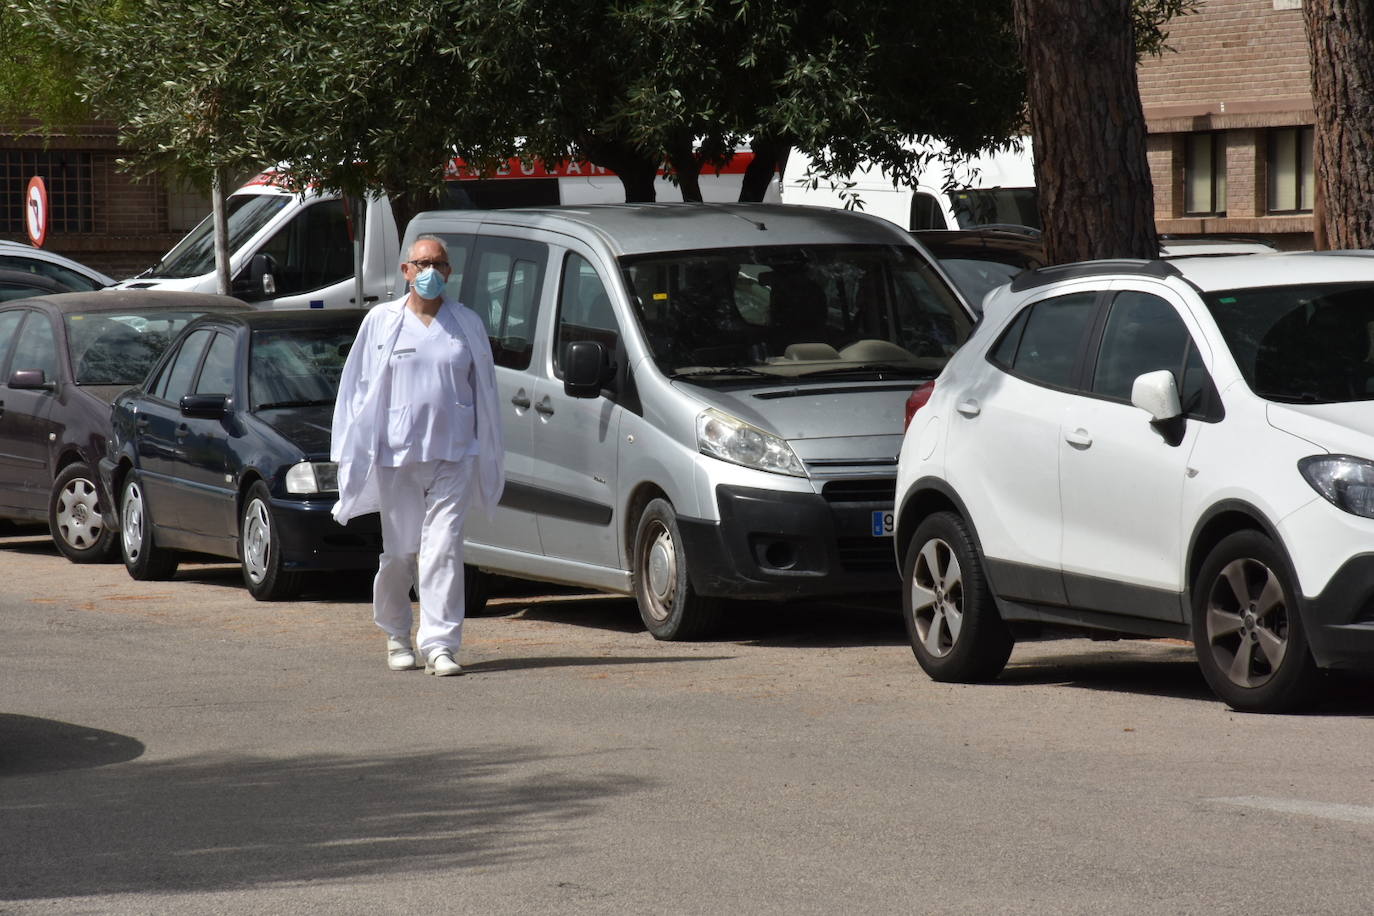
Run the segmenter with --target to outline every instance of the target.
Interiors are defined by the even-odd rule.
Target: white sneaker
[[[388,668],[393,671],[401,671],[414,669],[417,665],[416,656],[410,642],[396,637],[389,636],[386,643],[388,656],[387,661]]]
[[[461,675],[463,671],[461,666],[454,660],[451,649],[437,649],[429,657],[425,669],[426,673],[438,676],[448,676]]]

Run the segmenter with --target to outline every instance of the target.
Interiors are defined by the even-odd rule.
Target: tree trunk
[[[698,157],[691,136],[684,136],[673,141],[667,152],[668,161],[673,170],[682,199],[686,202],[703,202],[700,184],[701,161]]]
[[[624,189],[626,202],[654,202],[656,198],[655,181],[657,177],[659,164],[658,160],[648,156],[629,144],[616,140],[609,140],[589,134],[582,136],[579,143],[580,151],[591,164],[609,169],[619,178]]]
[[[1129,0],[1013,0],[1016,28],[1028,76],[1028,95],[1039,201],[1047,260],[1051,264],[1098,258],[1157,258],[1159,250],[1154,218],[1153,190],[1146,152],[1146,130],[1138,89]]]
[[[1314,230],[1318,248],[1352,249],[1374,247],[1374,13],[1369,3],[1358,0],[1303,0],[1310,61],[1315,120],[1313,160],[1317,200],[1322,203],[1319,213],[1314,211]]]
[[[756,137],[750,145],[755,157],[747,167],[743,177],[739,202],[761,202],[775,176],[784,174],[786,163],[792,147],[791,139],[769,137]]]

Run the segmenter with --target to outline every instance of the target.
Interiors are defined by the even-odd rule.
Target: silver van
[[[699,638],[720,619],[722,598],[784,599],[895,591],[900,587],[891,547],[895,471],[902,438],[904,402],[917,384],[935,377],[973,328],[971,313],[922,249],[894,224],[858,213],[797,206],[730,204],[647,204],[494,211],[440,211],[418,214],[406,230],[403,251],[421,234],[445,239],[454,268],[448,292],[480,314],[490,333],[505,424],[507,489],[493,520],[474,512],[465,530],[471,604],[480,602],[486,573],[542,580],[635,595],[646,627],[659,639]]]

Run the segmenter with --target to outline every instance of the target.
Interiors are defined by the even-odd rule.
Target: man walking
[[[435,236],[422,236],[414,242],[401,268],[410,290],[400,299],[375,306],[365,318],[344,365],[333,421],[331,459],[338,463],[339,499],[332,513],[341,524],[358,515],[380,510],[383,548],[374,585],[374,620],[385,633],[390,670],[413,669],[418,662],[411,639],[412,610],[409,594],[414,586],[421,606],[417,640],[427,673],[443,676],[462,674],[457,660],[465,614],[462,527],[470,504],[493,511],[504,487],[503,450],[492,356],[486,330],[480,318],[445,292],[452,269],[445,244]]]

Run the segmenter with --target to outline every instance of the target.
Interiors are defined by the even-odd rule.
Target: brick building
[[[137,181],[116,166],[120,153],[112,125],[83,125],[49,137],[0,133],[0,238],[26,241],[23,211],[23,194],[31,177],[38,174],[46,182],[51,210],[46,247],[118,278],[129,277],[154,263],[190,228],[210,211],[208,195],[182,190],[155,176]]]
[[[1307,46],[1300,0],[1204,0],[1197,14],[1175,20],[1168,26],[1171,53],[1143,62],[1138,72],[1141,97],[1148,128],[1149,159],[1155,190],[1155,218],[1161,233],[1262,235],[1287,249],[1312,247],[1314,182],[1312,159],[1313,114]]]

